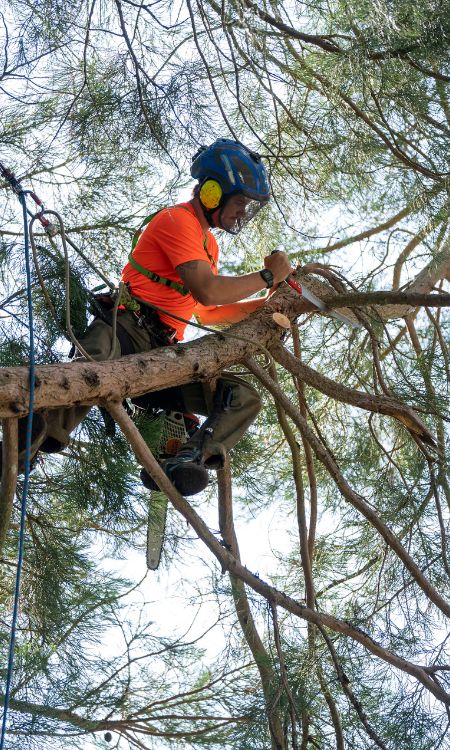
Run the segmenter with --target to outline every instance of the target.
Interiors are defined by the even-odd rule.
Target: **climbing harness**
[[[185,286],[177,282],[161,276],[139,264],[134,258],[131,251],[127,259],[130,263],[137,271],[156,283],[159,283],[165,286],[173,289],[180,293],[182,296],[186,296],[190,294],[190,290]]]

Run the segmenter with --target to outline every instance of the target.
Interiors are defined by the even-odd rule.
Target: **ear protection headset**
[[[217,180],[207,178],[200,187],[199,196],[200,201],[204,208],[210,211],[219,207],[223,196],[223,191],[221,186]]]

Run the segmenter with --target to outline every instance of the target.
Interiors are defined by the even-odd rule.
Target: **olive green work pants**
[[[232,390],[227,410],[221,412],[215,422],[210,440],[228,451],[236,444],[255,419],[261,407],[260,397],[255,389],[243,379],[230,374],[224,373],[219,380]],[[212,412],[214,393],[209,384],[197,382],[146,394],[145,398],[146,404],[150,407],[186,412],[207,416]],[[40,445],[34,447],[45,452],[57,452],[64,449],[69,443],[71,433],[80,423],[89,412],[90,406],[73,406],[48,411],[45,415],[46,423],[46,434],[39,439]],[[100,318],[96,318],[80,339],[80,343],[88,354],[95,360],[101,361],[108,359],[111,351],[112,339],[112,327]],[[135,353],[147,352],[156,347],[147,329],[138,325],[137,321],[131,312],[125,311],[118,315],[118,324],[126,333],[132,343]],[[116,338],[111,359],[119,359],[122,355],[120,341]],[[219,449],[217,457],[222,453]]]

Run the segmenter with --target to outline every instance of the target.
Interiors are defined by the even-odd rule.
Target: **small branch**
[[[319,661],[316,666],[316,672],[323,695],[328,706],[335,734],[336,744],[336,750],[345,750],[344,736],[343,735],[339,712],[330,690],[329,689],[322,671]]]
[[[12,418],[2,420],[3,437],[1,461],[2,461],[2,471],[0,489],[0,556],[1,556],[9,525],[12,512],[17,480],[18,466],[18,419]]]
[[[252,360],[246,360],[245,364],[250,370],[281,404],[287,413],[310,443],[318,459],[322,462],[339,489],[342,495],[355,509],[359,511],[376,530],[407,568],[427,597],[446,615],[450,617],[450,603],[445,600],[425,576],[412,557],[402,545],[394,533],[389,529],[376,512],[365,500],[362,496],[355,492],[349,485],[329,453],[294,406],[281,390],[273,382],[269,375],[258,365]]]
[[[308,538],[308,531],[306,518],[305,499],[299,448],[293,431],[287,419],[285,412],[279,403],[275,401],[278,419],[282,430],[291,451],[293,470],[293,475],[296,491],[296,498],[297,518],[299,534],[300,550],[300,556],[304,575],[305,583],[306,602],[309,607],[314,608],[315,598],[311,561],[309,553]],[[271,367],[270,372],[273,381],[279,386],[275,367]]]
[[[301,32],[270,15],[255,4],[247,0],[243,0],[246,7],[251,10],[264,21],[278,30],[294,39],[317,46],[326,52],[337,53],[342,52],[341,48],[334,42],[330,40],[330,36],[318,35],[313,35]]]
[[[312,569],[314,557],[318,508],[318,499],[317,482],[312,451],[308,441],[302,437],[302,440],[305,457],[310,490],[310,515],[309,522],[308,543],[309,557]],[[300,412],[305,419],[307,418],[307,407],[304,390],[304,380],[297,377],[295,379],[299,401]],[[294,355],[297,361],[301,361],[301,351],[299,331],[297,324],[292,325],[292,338],[294,351]]]
[[[333,661],[337,676],[345,694],[353,706],[368,735],[381,750],[389,750],[385,744],[372,728],[361,704],[352,691],[350,682],[343,671],[341,666],[333,644],[331,640],[328,636],[324,628],[318,625],[318,629],[325,641]]]
[[[435,445],[435,438],[419,417],[415,413],[411,407],[400,403],[390,396],[372,395],[340,384],[321,374],[304,364],[291,354],[280,342],[271,346],[271,351],[276,361],[301,380],[322,393],[334,399],[371,412],[386,415],[394,418],[403,424],[408,430],[416,435],[426,443]]]
[[[259,635],[251,610],[246,591],[244,582],[229,570],[229,574],[236,613],[245,639],[260,674],[273,750],[284,747],[284,740],[282,719],[280,714],[278,701],[274,702],[278,680],[277,676],[272,666],[272,660]],[[218,471],[218,488],[219,526],[225,546],[239,562],[240,552],[234,526],[232,500],[232,487],[229,457],[227,456],[224,467]]]
[[[421,200],[417,199],[406,206],[397,213],[385,221],[374,227],[362,231],[352,236],[344,238],[334,243],[324,247],[315,249],[314,253],[328,253],[340,249],[349,245],[369,238],[393,227],[404,218],[410,214],[415,212],[420,209]],[[436,194],[437,189],[430,194]],[[298,253],[300,258],[303,253]],[[426,201],[422,198],[423,204]]]
[[[286,665],[280,636],[278,619],[276,606],[271,603],[271,609],[273,621],[274,636],[277,653],[280,666],[280,672],[283,685],[289,704],[291,721],[292,737],[292,746],[293,750],[298,750],[298,741],[297,722],[301,725],[301,718],[299,715],[289,683]]]
[[[353,292],[345,294],[334,295],[328,294],[321,299],[332,309],[336,308],[347,307],[352,308],[373,305],[373,306],[402,305],[408,306],[413,308],[418,306],[431,307],[450,307],[450,294],[423,294],[414,292],[382,291],[377,291],[373,292],[363,292],[359,293]]]
[[[411,238],[395,261],[392,286],[394,290],[398,290],[400,286],[401,274],[404,264],[414,250],[432,231],[440,219],[429,223]]]

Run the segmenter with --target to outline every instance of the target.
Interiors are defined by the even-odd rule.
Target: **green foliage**
[[[232,275],[255,271],[273,250],[286,249],[294,263],[327,262],[338,268],[358,290],[389,289],[398,270],[400,288],[445,259],[448,253],[449,1],[376,0],[294,3],[136,3],[14,2],[1,4],[3,30],[0,129],[3,163],[63,217],[69,238],[109,277],[116,281],[129,250],[131,233],[150,211],[188,196],[190,157],[201,143],[231,134],[259,150],[268,164],[274,200],[238,238],[221,238],[221,272]],[[117,747],[268,749],[271,744],[268,715],[278,711],[287,747],[295,746],[292,724],[295,715],[298,747],[331,750],[337,746],[336,709],[346,747],[364,750],[377,746],[357,711],[358,701],[371,728],[389,750],[445,748],[446,712],[410,672],[378,657],[342,629],[326,631],[356,700],[350,702],[324,636],[279,607],[279,629],[291,698],[282,682],[272,617],[265,599],[247,586],[248,603],[265,651],[255,663],[234,608],[231,585],[179,514],[170,509],[160,572],[143,581],[149,496],[138,481],[139,468],[123,435],[106,430],[99,411],[93,408],[63,454],[38,458],[30,479],[21,611],[8,748],[12,750],[105,747],[105,725]],[[376,311],[366,310],[370,336],[317,316],[299,319],[302,362],[340,386],[409,403],[438,440],[437,451],[422,445],[396,419],[348,405],[339,390],[333,397],[312,386],[300,387],[304,418],[337,466],[334,473],[308,451],[308,442],[291,423],[297,445],[294,483],[292,454],[270,397],[263,393],[263,412],[232,453],[234,512],[242,563],[303,604],[307,581],[303,532],[310,535],[316,610],[370,635],[383,648],[416,665],[435,667],[433,679],[447,685],[446,625],[440,612],[371,523],[336,485],[336,471],[387,525],[440,594],[448,592],[448,440],[449,320],[447,310],[421,310],[414,322],[416,340],[403,333],[404,320],[382,322]],[[3,182],[0,234],[0,365],[26,365],[29,356],[21,215],[17,198]],[[64,279],[66,269],[58,239],[38,238],[38,260],[57,318],[53,319],[34,272],[33,295],[38,363],[56,363],[67,354]],[[2,558],[0,647],[5,665],[17,543],[18,505],[16,501]],[[71,324],[79,335],[88,323],[89,290],[100,281],[70,247]],[[208,493],[191,501],[210,531],[217,535],[217,485],[213,479]],[[157,448],[161,421],[141,413],[136,422],[150,447]],[[258,664],[273,667],[272,706],[265,705]],[[291,375],[278,367],[280,388],[298,406],[300,393]],[[447,291],[448,267],[430,285]]]
[[[80,337],[87,327],[88,319],[88,313],[91,299],[82,274],[76,267],[71,266],[68,294],[66,294],[66,285],[65,281],[66,269],[66,264],[53,245],[52,251],[43,247],[39,249],[39,268],[53,309],[50,309],[47,301],[42,292],[35,297],[38,316],[49,317],[49,328],[55,324],[54,334],[56,339],[67,330],[66,298],[68,297],[70,302],[70,322],[75,335]],[[37,284],[37,277],[34,282]]]

